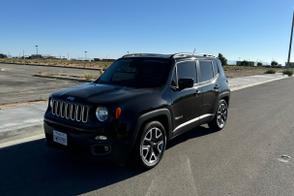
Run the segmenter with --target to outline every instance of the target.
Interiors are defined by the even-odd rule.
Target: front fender
[[[161,109],[156,109],[140,115],[135,126],[133,136],[133,145],[135,145],[135,143],[140,135],[141,128],[145,123],[158,117],[165,117],[167,120],[167,124],[166,131],[168,135],[170,135],[172,128],[171,114],[169,110],[166,108],[159,108]]]

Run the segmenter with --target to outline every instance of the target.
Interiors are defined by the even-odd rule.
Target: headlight
[[[108,111],[106,107],[98,107],[96,110],[96,116],[99,121],[102,122],[106,121],[108,118]]]

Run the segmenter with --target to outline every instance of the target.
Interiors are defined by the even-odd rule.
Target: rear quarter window
[[[216,60],[214,60],[213,63],[213,67],[215,75],[219,74],[220,73],[219,66],[220,66],[218,61]]]

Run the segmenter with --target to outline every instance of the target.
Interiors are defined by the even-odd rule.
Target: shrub
[[[278,66],[278,62],[274,61],[272,61],[271,64],[272,67]]]
[[[293,71],[291,70],[284,70],[283,73],[285,75],[292,76],[293,75]]]
[[[237,61],[237,65],[240,66],[254,66],[255,62],[249,61],[243,60],[245,61]]]
[[[264,72],[266,74],[275,74],[276,72],[276,70],[272,69],[270,69]]]

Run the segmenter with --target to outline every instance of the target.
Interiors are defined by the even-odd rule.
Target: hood
[[[93,103],[106,103],[119,101],[123,101],[131,98],[135,98],[143,95],[150,94],[154,93],[154,89],[138,89],[126,87],[110,85],[106,84],[88,83],[86,83],[81,85],[69,88],[64,89],[53,94],[52,96],[58,98],[65,100],[69,97],[73,97],[76,101],[79,101]]]

